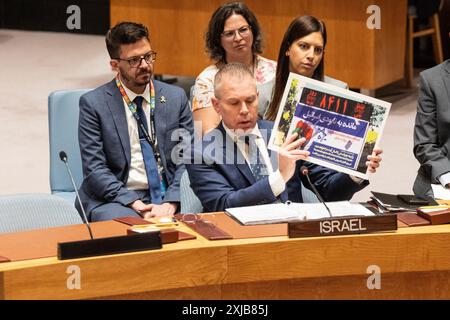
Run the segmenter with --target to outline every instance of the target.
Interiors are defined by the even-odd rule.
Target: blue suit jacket
[[[256,181],[250,169],[246,163],[238,162],[243,157],[236,145],[226,133],[223,126],[219,125],[216,129],[206,134],[201,142],[196,142],[193,163],[186,166],[190,179],[192,188],[202,203],[205,212],[222,211],[227,208],[272,203],[277,200],[270,187],[268,177]],[[294,176],[287,184],[286,189],[278,198],[282,201],[291,200],[297,202],[303,202],[301,192],[302,184],[308,186],[307,178],[300,174],[300,166],[305,165],[310,169],[310,177],[324,198],[328,201],[350,199],[355,192],[363,188],[368,183],[357,184],[347,175],[326,168],[298,160]],[[258,121],[258,125],[267,144],[274,122],[264,121]],[[274,171],[278,169],[277,155],[268,150]]]
[[[79,132],[79,140],[83,169],[84,179],[79,191],[82,202],[89,216],[92,209],[105,203],[116,202],[125,206],[139,199],[136,191],[126,189],[126,185],[128,178],[131,154],[130,141],[125,109],[121,94],[114,80],[80,97]],[[164,196],[163,202],[180,202],[179,185],[182,174],[185,168],[181,160],[174,163],[171,156],[171,152],[179,142],[176,138],[172,141],[171,134],[177,129],[182,129],[183,139],[188,139],[190,144],[193,136],[193,126],[192,115],[185,92],[181,88],[163,83],[158,81],[154,81],[156,98],[155,115],[155,130],[162,162],[169,185]],[[165,102],[161,103],[161,96],[165,96]]]

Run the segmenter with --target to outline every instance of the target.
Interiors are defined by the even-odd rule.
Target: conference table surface
[[[450,225],[400,228],[396,231],[379,233],[339,236],[296,238],[284,236],[209,241],[182,224],[179,229],[196,235],[197,239],[164,244],[163,249],[106,256],[61,261],[54,257],[0,263],[0,299],[220,299],[446,299],[450,298]],[[73,289],[69,284],[74,266],[79,268],[80,289]],[[38,242],[45,240],[45,230],[41,231],[32,241]]]

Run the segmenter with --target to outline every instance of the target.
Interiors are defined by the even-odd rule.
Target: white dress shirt
[[[446,172],[448,173],[445,173],[438,177],[438,179],[441,184],[445,189],[446,185],[450,183],[450,172]]]
[[[131,153],[131,159],[128,179],[126,185],[127,188],[133,190],[148,190],[148,181],[140,143],[137,122],[124,99],[123,100],[126,116],[130,141]],[[145,91],[141,94],[137,94],[130,90],[122,82],[122,85],[128,97],[132,102],[138,95],[143,97],[142,107],[146,116],[146,120],[149,128],[150,120],[150,89],[149,85],[146,86]],[[148,130],[149,135],[151,136],[151,130]]]

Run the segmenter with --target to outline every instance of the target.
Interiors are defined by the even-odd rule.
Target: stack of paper
[[[410,211],[414,211],[419,206],[410,206],[399,199],[397,195],[371,191],[373,195],[371,198],[377,205],[382,211],[393,212]]]
[[[331,218],[323,203],[295,203],[281,204],[273,204],[233,208],[226,209],[226,212],[244,225],[251,225],[277,223],[283,223],[304,220],[312,220],[316,219]],[[372,212],[360,204],[355,203],[351,203],[347,201],[341,201],[337,202],[328,202],[326,203],[332,213],[332,217],[355,216],[374,216]]]
[[[278,223],[302,219],[305,218],[294,210],[290,208],[290,205],[280,204],[269,204],[265,205],[230,208],[226,209],[226,213],[237,219],[241,224],[246,225],[265,224],[274,223]]]
[[[431,184],[434,196],[435,199],[450,200],[450,190],[443,187],[442,185],[438,184]]]

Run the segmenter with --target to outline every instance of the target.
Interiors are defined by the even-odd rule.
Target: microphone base
[[[387,231],[393,231],[397,230],[397,214],[382,214],[384,215],[368,216],[357,216],[335,217],[325,218],[313,220],[308,220],[288,223],[288,232],[289,238],[308,237],[317,237],[341,235],[358,234]]]
[[[162,248],[162,245],[160,231],[138,234],[104,238],[93,239],[69,242],[58,243],[57,251],[57,256],[59,260],[73,259],[115,254],[151,250]]]

